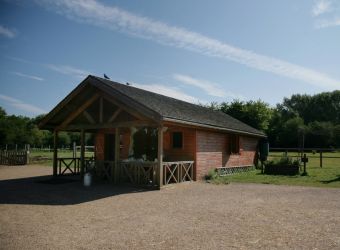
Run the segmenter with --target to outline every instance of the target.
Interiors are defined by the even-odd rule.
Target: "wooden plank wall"
[[[0,165],[26,165],[28,162],[28,158],[27,151],[25,150],[21,151],[0,151]]]

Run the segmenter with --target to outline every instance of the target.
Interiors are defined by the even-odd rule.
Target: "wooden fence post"
[[[119,162],[120,156],[120,130],[121,129],[117,128],[115,130],[115,158],[114,169],[111,169],[111,181],[114,181],[115,184],[119,183],[120,171],[120,166]],[[114,175],[113,178],[112,180],[112,175]]]
[[[55,130],[54,133],[54,142],[53,159],[53,177],[56,177],[57,175],[57,166],[58,144],[58,131]]]
[[[323,161],[322,156],[322,151],[320,151],[320,167],[321,169],[323,164],[322,159]]]
[[[158,158],[157,156],[158,162],[158,183],[160,189],[163,185],[163,127],[161,126],[159,127],[158,128]]]
[[[73,158],[76,158],[77,153],[76,142],[73,142]]]
[[[29,160],[30,150],[30,144],[27,144],[26,155],[26,164],[29,164]]]
[[[81,131],[81,144],[80,161],[80,170],[81,180],[84,176],[85,168],[85,132],[83,128]]]

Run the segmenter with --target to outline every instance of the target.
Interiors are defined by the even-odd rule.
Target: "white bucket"
[[[83,180],[85,188],[86,187],[87,187],[91,186],[92,180],[92,175],[90,173],[86,173],[84,176],[84,180]]]

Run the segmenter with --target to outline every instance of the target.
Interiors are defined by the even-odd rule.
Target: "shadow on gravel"
[[[20,204],[43,205],[70,205],[82,203],[122,194],[142,192],[153,191],[153,189],[142,188],[127,186],[114,186],[113,184],[101,182],[102,183],[95,183],[90,187],[84,187],[79,179],[69,178],[71,177],[64,177],[56,181],[50,178],[52,176],[41,176],[37,177],[33,177],[17,179],[5,180],[0,180],[0,204]]]

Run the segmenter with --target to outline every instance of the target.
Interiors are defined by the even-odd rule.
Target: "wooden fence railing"
[[[125,161],[127,162],[122,161],[120,164],[120,179],[123,181],[127,181],[133,184],[144,185],[156,184],[157,180],[156,173],[157,175],[157,162]],[[194,171],[193,169],[194,161],[176,161],[172,162],[163,162],[162,166],[163,168],[163,186],[172,183],[178,183],[188,181],[193,181],[194,177],[193,175]]]
[[[0,165],[26,165],[28,162],[28,157],[27,152],[26,150],[18,151],[8,151],[4,150],[3,152],[1,149],[0,154]]]
[[[60,176],[69,174],[74,175],[80,174],[81,169],[80,168],[80,163],[81,161],[80,157],[72,158],[74,157],[59,157],[61,158],[57,158],[58,174]],[[92,158],[85,158],[85,172],[87,171],[86,169],[93,160]]]
[[[58,166],[58,175],[73,174],[79,174],[80,172],[80,158],[57,158]]]
[[[156,178],[155,174],[157,167],[157,162],[137,161],[122,161],[119,163],[120,169],[120,181],[125,182],[129,182],[136,185],[148,185],[153,184],[153,186],[156,182]]]
[[[163,184],[166,185],[172,183],[178,183],[188,181],[193,181],[193,171],[194,161],[176,161],[174,162],[163,162],[163,173],[164,175],[163,180]]]
[[[90,171],[98,177],[112,181],[117,180],[118,183],[128,182],[134,185],[150,185],[155,186],[157,182],[158,164],[157,162],[149,161],[120,161],[117,170],[114,161],[99,161],[92,158],[85,159],[85,172]],[[194,161],[176,161],[172,162],[163,162],[162,166],[163,168],[163,186],[172,183],[178,183],[188,181],[193,181],[194,177]],[[73,174],[80,174],[80,158],[57,158],[58,166],[58,175]]]

